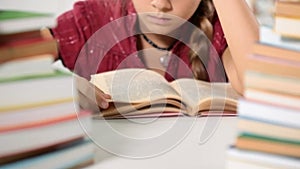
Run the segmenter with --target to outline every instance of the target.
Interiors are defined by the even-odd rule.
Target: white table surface
[[[226,165],[226,151],[229,146],[233,144],[236,138],[237,131],[236,129],[237,117],[203,117],[199,118],[183,117],[173,117],[171,118],[147,119],[126,120],[112,120],[108,121],[102,120],[93,120],[93,131],[89,134],[96,146],[96,164],[87,168],[92,169],[100,168],[106,169],[129,168],[152,168],[177,169],[181,168],[196,169],[223,169]]]

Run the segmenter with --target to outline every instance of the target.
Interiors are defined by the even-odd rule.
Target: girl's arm
[[[225,53],[224,51],[223,58],[224,66],[228,75],[229,80],[237,91],[242,94],[243,91],[244,75],[247,60],[246,56],[252,52],[252,47],[253,43],[259,40],[259,25],[254,15],[251,10],[248,6],[245,0],[213,0],[216,9],[227,41],[229,50],[227,48]]]

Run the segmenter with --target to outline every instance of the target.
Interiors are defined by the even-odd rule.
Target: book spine
[[[243,99],[240,99],[239,102],[238,109],[239,115],[241,118],[245,118],[254,119],[279,125],[287,126],[300,129],[300,123],[299,125],[300,118],[300,114],[298,109],[284,108],[285,107],[270,105],[266,104],[247,100]]]
[[[275,15],[277,16],[281,16],[295,18],[300,18],[300,3],[298,2],[285,2],[277,1],[275,4]]]
[[[274,27],[274,31],[280,34],[281,34],[281,36],[294,39],[300,39],[300,18],[292,18],[280,16],[276,16],[275,19]]]
[[[31,56],[36,55],[48,54],[57,55],[57,45],[56,40],[52,39],[50,40],[44,40],[35,42],[31,42],[31,43],[13,46],[2,46],[0,49],[0,63],[11,60],[19,58]]]
[[[247,63],[248,70],[254,70],[260,72],[266,73],[267,74],[285,76],[299,78],[300,78],[300,62],[293,62],[288,60],[280,59],[261,55],[253,54],[248,57],[248,65]]]
[[[300,62],[300,52],[295,50],[291,50],[280,47],[273,46],[265,44],[259,43],[259,42],[253,45],[253,54],[263,55],[266,56],[282,59],[284,58],[284,59],[292,61]]]
[[[236,147],[241,149],[248,150],[264,152],[274,154],[276,154],[288,156],[299,158],[300,156],[300,147],[298,143],[287,142],[283,141],[275,140],[268,138],[263,138],[254,136],[246,135],[241,135],[237,138],[236,143]]]

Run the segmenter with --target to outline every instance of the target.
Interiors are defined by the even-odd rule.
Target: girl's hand
[[[79,76],[75,76],[76,80],[76,86],[78,91],[79,97],[79,102],[80,106],[84,109],[89,109],[87,110],[95,111],[99,112],[99,107],[103,109],[107,109],[109,105],[108,100],[109,99],[111,99],[111,96],[107,94],[106,94],[102,91],[87,80],[84,78]]]
[[[48,39],[49,40],[53,39],[53,37],[49,29],[50,28],[41,28],[40,31],[41,38],[42,36],[44,39]],[[57,60],[59,57],[58,50],[58,46],[57,49],[54,53],[56,54],[53,54],[54,60]]]

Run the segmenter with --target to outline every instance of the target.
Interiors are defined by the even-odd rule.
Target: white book
[[[275,20],[274,27],[275,32],[279,33],[281,36],[293,38],[298,38],[296,39],[300,40],[300,20],[299,18],[295,18],[279,16],[275,16]]]
[[[25,76],[31,76],[47,74],[53,74],[55,70],[52,67],[53,62],[54,60],[52,55],[46,54],[45,55],[41,55],[29,57],[8,61],[1,64],[0,65],[0,80],[4,80],[14,78],[19,78]]]
[[[299,40],[284,38],[278,33],[275,32],[272,28],[264,26],[260,26],[260,35],[259,42],[261,43],[270,45],[275,46],[280,48],[291,49],[289,50],[299,51],[300,53],[300,40]]]
[[[43,122],[49,120],[57,119],[61,117],[68,116],[72,115],[79,111],[79,107],[77,103],[72,101],[69,101],[57,103],[41,106],[31,108],[12,111],[4,112],[0,113],[0,131],[11,130],[32,124]]]
[[[241,98],[238,102],[238,114],[240,117],[262,121],[268,122],[274,124],[282,125],[296,128],[300,129],[300,111],[299,109],[295,109],[278,106],[252,101],[246,100]]]
[[[280,169],[300,169],[300,159],[283,156],[275,155],[271,154],[252,151],[240,150],[235,148],[231,148],[227,151],[227,155],[226,168],[231,169],[275,169],[273,168]]]
[[[0,112],[19,110],[25,108],[37,107],[40,106],[63,101],[69,101],[73,99],[77,99],[77,93],[74,87],[73,76],[69,74],[58,72],[56,74],[52,75],[32,78],[20,80],[9,81],[0,83]]]
[[[256,89],[246,88],[244,92],[244,97],[249,100],[256,101],[263,103],[264,103],[277,106],[287,107],[300,110],[300,97],[291,95],[273,92]]]

